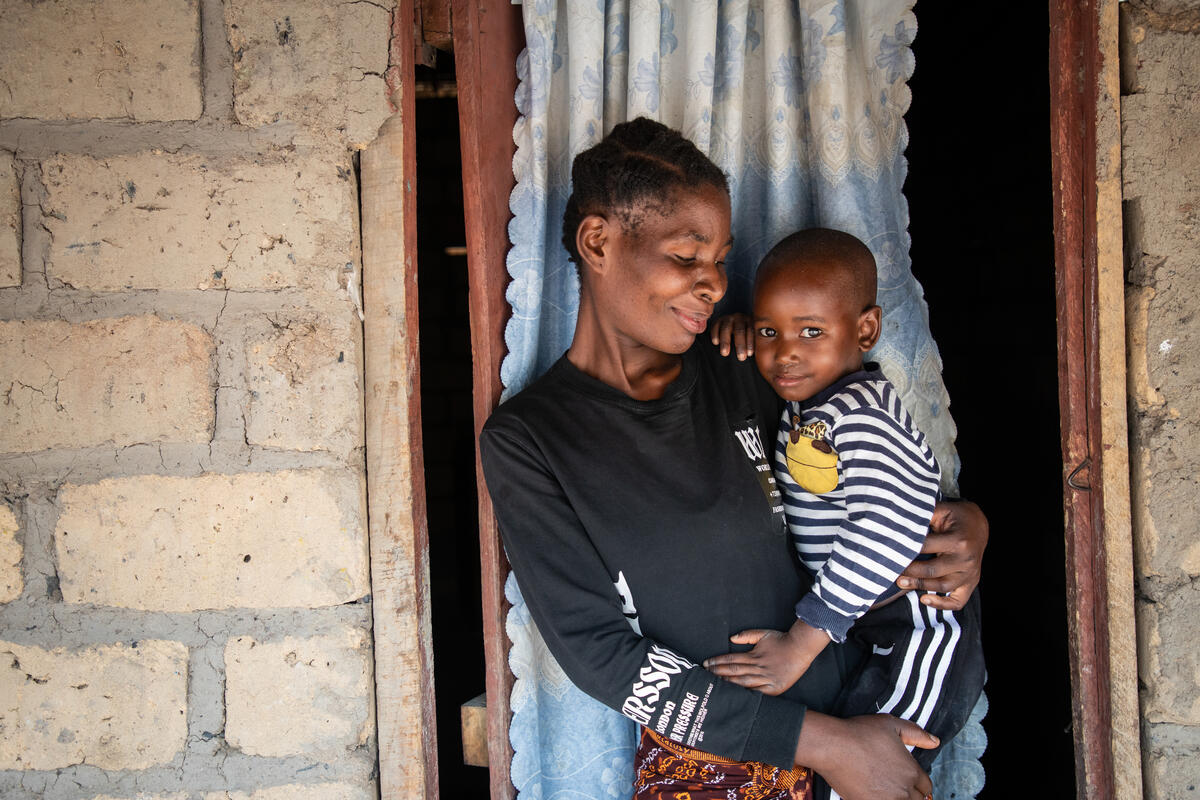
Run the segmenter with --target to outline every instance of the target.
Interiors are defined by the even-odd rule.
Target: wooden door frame
[[[1142,797],[1138,709],[1126,402],[1123,263],[1121,221],[1118,26],[1117,0],[1050,0],[1051,143],[1059,358],[1059,386],[1063,465],[1068,619],[1077,797],[1092,800]]]
[[[488,752],[491,800],[511,800],[516,793],[510,779],[513,753],[509,737],[511,717],[510,699],[514,678],[508,664],[509,641],[504,627],[510,606],[503,591],[509,569],[478,456],[478,434],[501,396],[500,367],[507,350],[503,336],[511,311],[504,294],[509,282],[506,259],[508,249],[509,197],[515,185],[512,166],[515,149],[512,132],[518,116],[514,98],[518,85],[515,64],[525,42],[521,8],[506,0],[453,0],[451,5],[457,76],[469,284],[469,304],[473,365],[477,478],[488,729]]]
[[[1093,800],[1142,796],[1132,593],[1132,564],[1127,433],[1125,426],[1125,357],[1120,210],[1120,140],[1117,77],[1117,0],[1050,0],[1051,137],[1064,494],[1068,619],[1078,797]],[[503,334],[511,310],[505,300],[508,207],[512,187],[515,62],[524,42],[519,9],[506,0],[452,0],[457,67],[470,285],[476,434],[500,398],[499,368],[506,351]],[[509,669],[504,583],[508,570],[488,495],[480,490],[479,509],[492,800],[511,800],[515,794],[510,777],[512,751],[508,734],[513,677]]]

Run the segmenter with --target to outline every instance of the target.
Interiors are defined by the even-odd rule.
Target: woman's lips
[[[695,334],[703,333],[706,329],[709,316],[707,313],[695,313],[687,312],[677,308],[672,308],[673,311],[686,329]]]

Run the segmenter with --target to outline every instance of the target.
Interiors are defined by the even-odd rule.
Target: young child
[[[844,694],[838,712],[849,714],[883,712],[909,719],[942,738],[959,731],[982,689],[983,673],[975,597],[958,615],[922,606],[915,592],[898,599],[897,576],[919,555],[937,501],[940,472],[933,453],[878,366],[862,360],[881,334],[881,309],[876,303],[876,266],[870,250],[851,234],[814,228],[789,235],[766,255],[756,275],[753,316],[754,355],[760,373],[786,403],[776,440],[774,465],[791,539],[802,563],[814,578],[812,588],[795,606],[797,620],[789,632],[745,631],[732,638],[735,643],[756,645],[752,651],[715,657],[704,663],[712,671],[742,685],[775,695],[791,686],[830,642],[843,642],[850,633],[872,648],[872,654]],[[959,618],[972,618],[966,638]],[[922,766],[928,768],[934,755],[922,753]]]

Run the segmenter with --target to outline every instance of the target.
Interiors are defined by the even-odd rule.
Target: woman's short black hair
[[[576,233],[583,218],[591,214],[616,215],[626,230],[636,230],[642,214],[657,205],[662,210],[673,189],[713,185],[728,193],[728,185],[724,173],[688,139],[679,132],[651,119],[639,117],[634,120],[616,125],[602,141],[577,155],[572,166],[572,191],[564,213],[562,241],[572,261],[578,263],[580,258],[576,245]]]

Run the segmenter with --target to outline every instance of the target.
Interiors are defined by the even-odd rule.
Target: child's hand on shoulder
[[[740,312],[721,316],[714,320],[710,327],[710,332],[712,344],[719,347],[722,356],[728,356],[732,350],[736,350],[736,357],[740,362],[753,355],[754,349],[754,334],[751,316]]]
[[[702,662],[705,668],[730,682],[771,695],[781,694],[792,686],[807,670],[815,658],[830,641],[828,634],[799,620],[787,632],[759,629],[752,629],[740,632],[731,637],[731,641],[737,644],[753,645],[753,649],[747,652],[724,654],[712,657]]]

